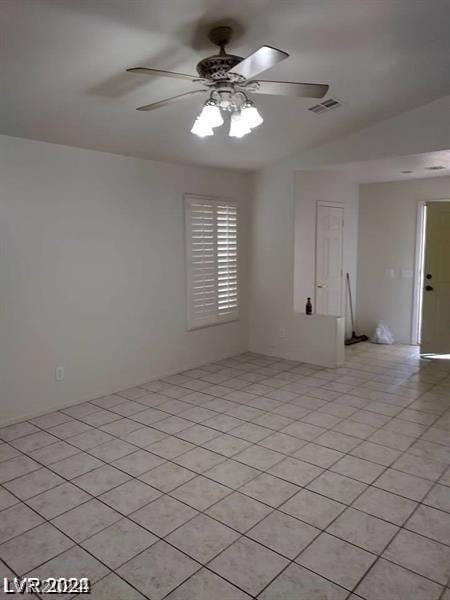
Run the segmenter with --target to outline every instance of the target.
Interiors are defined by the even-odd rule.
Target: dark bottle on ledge
[[[309,297],[308,296],[306,304],[305,311],[307,315],[311,315],[312,313],[312,307],[311,298]]]

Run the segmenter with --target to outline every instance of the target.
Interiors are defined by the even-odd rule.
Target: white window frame
[[[184,194],[185,247],[186,264],[187,316],[187,327],[188,331],[238,321],[240,317],[240,208],[238,202],[229,198],[191,194]],[[236,243],[237,287],[237,304],[236,309],[224,314],[219,313],[218,302],[215,312],[201,319],[194,316],[192,297],[192,238],[191,233],[190,208],[193,202],[203,202],[206,204],[213,204],[216,208],[221,205],[229,206],[236,209],[236,235],[237,239]],[[215,251],[215,268],[216,290],[216,300],[218,295],[218,290],[217,277],[218,273],[217,250],[217,217],[214,221]]]

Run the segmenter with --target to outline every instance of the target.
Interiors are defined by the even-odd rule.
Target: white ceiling
[[[140,157],[252,170],[299,149],[329,140],[450,93],[450,19],[449,0],[220,0],[0,0],[2,16],[0,22],[2,89],[0,96],[0,133]],[[245,56],[264,43],[286,50],[292,57],[265,74],[265,78],[330,83],[330,95],[344,102],[341,108],[319,116],[306,110],[315,100],[255,95],[266,122],[243,140],[229,139],[223,129],[212,138],[199,139],[188,132],[203,100],[194,97],[150,113],[135,112],[135,107],[192,89],[192,83],[166,78],[149,78],[125,73],[126,68],[137,65],[195,73],[195,63],[215,50],[206,40],[208,25],[227,18],[237,23],[239,33],[228,51]]]
[[[413,179],[420,179],[434,177],[450,176],[450,150],[445,150],[407,156],[357,162],[343,164],[331,167],[326,167],[323,169],[329,173],[341,176],[351,181],[358,183],[374,183],[379,182],[402,181]],[[445,167],[435,171],[433,167]]]

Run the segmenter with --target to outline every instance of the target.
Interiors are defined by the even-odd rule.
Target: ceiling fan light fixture
[[[261,115],[256,107],[252,101],[248,101],[244,106],[241,112],[241,117],[244,121],[247,126],[251,129],[258,127],[259,125],[263,123],[263,119]]]
[[[251,129],[246,122],[242,117],[242,112],[234,112],[231,116],[229,133],[229,137],[241,138],[249,133],[250,133]]]
[[[200,114],[198,118],[204,123],[211,128],[222,126],[224,122],[220,109],[214,101],[208,100],[204,105]]]
[[[198,116],[195,120],[190,132],[202,138],[214,135],[214,132],[212,127],[202,119]]]
[[[244,58],[227,52],[225,48],[228,44],[233,33],[231,27],[223,25],[213,28],[209,35],[210,41],[221,48],[219,52],[201,59],[196,65],[197,75],[164,70],[139,66],[127,69],[127,72],[155,76],[162,76],[184,80],[203,86],[162,100],[138,107],[137,110],[146,112],[164,107],[194,94],[209,92],[209,98],[205,103],[191,129],[192,133],[200,137],[214,136],[214,129],[224,124],[224,113],[231,116],[229,136],[238,138],[242,137],[263,123],[263,119],[254,103],[246,95],[256,93],[269,95],[314,98],[323,98],[329,90],[329,85],[289,81],[260,80],[260,74],[272,68],[289,57],[288,53],[265,44]],[[309,109],[318,112],[315,108],[322,108],[326,111],[340,105],[340,101],[330,98],[324,102]]]

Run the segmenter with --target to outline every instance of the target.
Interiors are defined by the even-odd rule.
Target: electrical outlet
[[[282,328],[280,328],[279,331],[279,337],[280,339],[284,339],[288,336],[287,335],[286,329]]]
[[[64,368],[62,367],[57,367],[55,370],[55,377],[56,381],[63,381],[64,379]]]

